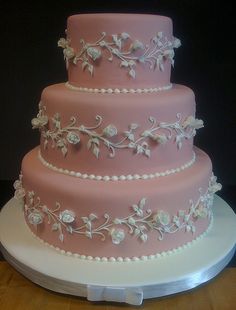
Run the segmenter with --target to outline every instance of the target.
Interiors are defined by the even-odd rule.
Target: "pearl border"
[[[150,93],[162,91],[169,90],[173,87],[172,83],[169,84],[165,86],[153,88],[133,89],[121,88],[123,89],[115,88],[116,89],[109,88],[105,89],[105,88],[98,89],[100,88],[95,88],[77,87],[72,85],[68,82],[66,82],[65,85],[68,88],[72,90],[89,93],[102,93],[117,94],[124,93],[122,94],[131,93],[139,93],[137,94],[146,93]]]
[[[60,254],[79,259],[84,260],[99,262],[112,262],[121,263],[138,262],[164,258],[171,255],[176,254],[186,249],[191,247],[197,242],[203,239],[208,233],[211,229],[213,225],[213,216],[211,216],[209,225],[205,231],[197,237],[191,241],[186,243],[181,246],[174,248],[171,250],[165,251],[158,253],[150,255],[143,255],[139,257],[133,256],[135,257],[101,257],[95,256],[97,257],[82,255],[77,253],[73,253],[69,251],[66,251],[52,245],[40,238],[30,229],[28,225],[27,226],[34,237],[41,243],[59,252]]]
[[[103,176],[91,174],[82,173],[74,171],[71,171],[67,169],[59,168],[46,161],[42,156],[40,149],[38,153],[38,158],[44,166],[45,166],[50,169],[63,174],[73,176],[78,178],[85,179],[100,181],[124,181],[137,180],[141,179],[144,180],[156,178],[165,176],[182,171],[188,168],[193,165],[196,159],[196,155],[193,151],[193,156],[191,160],[185,164],[179,167],[161,172],[156,172],[152,174],[144,174],[140,175],[138,174],[130,175],[132,174],[127,175],[113,176],[109,176],[107,175]]]

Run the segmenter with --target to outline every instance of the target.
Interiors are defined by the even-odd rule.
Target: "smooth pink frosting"
[[[45,167],[38,161],[37,157],[38,147],[25,156],[22,164],[23,182],[23,187],[28,191],[34,191],[36,196],[40,197],[41,205],[45,205],[51,209],[56,208],[56,202],[61,203],[61,210],[72,210],[75,214],[78,225],[82,216],[87,216],[92,213],[99,217],[104,222],[103,216],[107,213],[112,218],[119,218],[129,216],[132,211],[131,207],[145,197],[147,201],[145,209],[151,209],[154,213],[159,210],[163,210],[173,216],[180,210],[189,210],[191,198],[196,203],[200,196],[200,192],[204,194],[208,188],[208,184],[212,171],[211,162],[209,158],[203,151],[196,149],[197,159],[195,164],[190,168],[176,174],[167,176],[159,179],[115,182],[109,182],[89,180],[83,180],[55,172]],[[47,224],[46,219],[44,224],[37,225],[37,230],[33,225],[29,224],[26,217],[26,221],[31,229],[35,234],[46,242],[67,251],[84,255],[114,257],[129,257],[154,254],[158,252],[167,251],[180,246],[194,239],[205,231],[209,224],[209,219],[201,219],[195,222],[196,233],[187,233],[185,229],[173,234],[166,234],[162,241],[158,240],[158,235],[156,232],[148,233],[148,240],[144,243],[134,236],[130,235],[126,230],[126,238],[121,244],[117,245],[113,244],[109,235],[107,236],[105,241],[101,241],[100,236],[95,236],[91,239],[81,235],[64,233],[64,242],[59,241],[59,231],[52,231],[51,225]]]
[[[103,122],[100,127],[96,129],[96,133],[101,133],[104,128],[110,124],[115,125],[118,131],[118,136],[110,138],[111,141],[120,141],[124,136],[123,132],[128,130],[130,124],[135,123],[139,125],[135,132],[135,137],[139,138],[141,133],[152,126],[148,119],[152,115],[158,122],[175,123],[177,120],[177,114],[180,113],[183,121],[189,116],[194,116],[195,112],[195,100],[193,92],[187,87],[175,84],[171,90],[145,94],[101,94],[85,93],[71,90],[66,88],[64,84],[57,84],[46,88],[43,92],[42,97],[42,103],[46,108],[46,113],[50,120],[50,128],[52,128],[52,123],[51,119],[56,113],[60,114],[62,127],[68,126],[71,117],[76,117],[77,121],[76,126],[84,125],[89,127],[96,125],[96,116],[101,115]],[[48,147],[44,150],[44,138],[41,139],[41,149],[42,157],[49,163],[59,168],[85,173],[99,175],[108,175],[149,174],[179,167],[190,161],[193,157],[192,147],[193,143],[193,139],[183,139],[181,148],[179,149],[175,141],[176,137],[175,131],[172,138],[164,144],[159,144],[153,141],[149,137],[145,141],[149,144],[151,152],[150,158],[142,154],[136,154],[134,150],[129,148],[115,149],[115,156],[111,158],[108,150],[101,141],[100,144],[100,153],[98,159],[87,147],[89,137],[79,132],[80,140],[79,146],[69,144],[67,156],[63,157],[61,150],[57,148],[52,148],[50,141]]]
[[[71,41],[70,46],[77,52],[82,49],[81,38],[87,43],[94,43],[100,38],[102,33],[106,31],[106,41],[111,42],[113,34],[120,34],[124,32],[130,34],[130,39],[126,40],[126,49],[130,46],[131,42],[137,40],[141,42],[145,45],[150,45],[151,40],[158,32],[162,32],[164,37],[171,41],[172,37],[172,22],[170,18],[156,15],[134,14],[82,14],[69,17],[67,25],[67,38]],[[164,71],[150,69],[148,64],[138,63],[135,68],[136,74],[135,80],[129,76],[124,68],[120,68],[120,59],[114,57],[112,62],[108,60],[110,56],[109,52],[102,52],[102,57],[94,62],[94,72],[92,77],[87,70],[83,70],[80,61],[75,65],[70,61],[68,71],[70,83],[78,86],[92,88],[142,88],[163,86],[169,84],[170,78],[171,65],[169,60],[164,62]]]

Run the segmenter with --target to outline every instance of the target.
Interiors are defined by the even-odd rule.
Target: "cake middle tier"
[[[39,157],[44,164],[56,170],[78,176],[82,174],[94,177],[106,176],[111,177],[121,176],[150,175],[161,173],[167,174],[184,169],[194,162],[193,143],[193,137],[196,133],[196,129],[202,127],[202,121],[195,119],[195,103],[194,94],[189,88],[175,84],[171,90],[144,94],[131,93],[125,94],[106,94],[86,93],[68,89],[65,84],[58,84],[48,87],[43,91],[39,114],[32,122],[34,128],[39,128],[41,132],[41,144]]]

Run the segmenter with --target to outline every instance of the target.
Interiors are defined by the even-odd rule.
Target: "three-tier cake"
[[[193,138],[199,128],[203,127],[203,122],[195,117],[195,100],[193,91],[186,86],[171,84],[170,79],[170,72],[174,62],[174,52],[181,44],[179,39],[173,37],[171,19],[162,16],[131,14],[83,14],[69,17],[66,32],[66,37],[59,40],[58,45],[62,48],[68,72],[68,82],[47,87],[43,91],[37,117],[32,120],[33,128],[39,128],[41,135],[40,145],[27,154],[22,163],[22,170],[19,180],[15,182],[15,196],[24,200],[25,220],[33,234],[62,253],[80,258],[99,261],[119,261],[146,260],[181,250],[203,236],[209,229],[212,223],[212,209],[213,195],[220,187],[212,173],[212,166],[209,157],[201,150],[193,146]]]

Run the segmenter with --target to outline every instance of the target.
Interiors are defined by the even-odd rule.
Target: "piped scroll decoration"
[[[160,31],[150,40],[150,44],[145,44],[139,40],[132,40],[130,35],[126,32],[119,34],[114,34],[110,36],[105,32],[102,32],[100,38],[96,41],[92,43],[88,43],[83,39],[80,40],[81,48],[78,52],[71,46],[71,40],[68,38],[61,38],[58,42],[58,46],[63,49],[64,58],[66,62],[67,69],[70,63],[77,65],[79,62],[83,71],[87,70],[92,76],[94,73],[94,64],[101,58],[108,54],[108,61],[112,62],[115,56],[120,62],[120,67],[126,69],[129,77],[134,79],[136,76],[136,66],[142,64],[147,64],[151,70],[157,69],[164,72],[164,64],[168,59],[174,67],[174,49],[179,47],[181,44],[180,40],[174,37],[170,40]]]
[[[212,217],[212,208],[214,193],[221,189],[221,184],[216,182],[216,178],[212,173],[207,190],[204,194],[199,188],[200,197],[197,201],[189,200],[189,208],[185,210],[181,209],[175,214],[171,214],[164,210],[164,206],[158,208],[150,209],[146,207],[147,203],[147,198],[142,198],[137,204],[133,204],[130,208],[130,213],[124,217],[113,217],[107,213],[102,216],[96,215],[96,212],[88,214],[76,215],[73,210],[63,209],[61,203],[56,202],[54,208],[50,208],[41,202],[40,197],[33,191],[26,191],[23,187],[22,181],[23,177],[21,173],[19,179],[14,183],[15,193],[15,198],[20,200],[24,198],[24,210],[28,222],[36,228],[43,223],[51,225],[52,231],[58,232],[60,241],[64,243],[64,237],[65,233],[80,235],[92,239],[97,235],[103,242],[109,237],[113,244],[118,245],[124,241],[127,235],[130,235],[142,242],[147,242],[150,232],[157,232],[157,241],[163,241],[165,235],[176,233],[181,230],[194,234],[196,231],[195,223],[201,219]]]
[[[66,126],[62,126],[61,117],[59,113],[55,113],[51,120],[50,130],[49,127],[49,119],[46,113],[46,108],[41,101],[39,107],[39,112],[36,118],[32,120],[33,129],[39,128],[44,139],[44,148],[48,147],[50,140],[51,142],[51,147],[61,150],[63,156],[66,156],[68,152],[68,145],[79,145],[81,141],[80,135],[87,136],[87,149],[91,151],[96,158],[99,158],[101,144],[107,149],[110,157],[115,158],[116,150],[129,149],[133,150],[136,154],[140,154],[149,158],[151,156],[150,141],[153,141],[155,145],[165,144],[170,140],[174,138],[177,148],[181,149],[183,142],[183,140],[192,138],[196,133],[196,129],[203,127],[203,121],[198,119],[191,115],[184,119],[182,117],[181,113],[177,113],[176,118],[177,120],[170,123],[168,122],[158,122],[155,117],[150,116],[148,120],[150,124],[149,128],[137,134],[137,131],[140,125],[136,123],[129,124],[127,129],[119,133],[116,125],[112,124],[112,123],[102,128],[103,119],[99,114],[95,118],[96,124],[93,126],[87,126],[83,124],[77,125],[78,122],[76,117],[72,116]],[[118,133],[122,137],[118,138]]]

